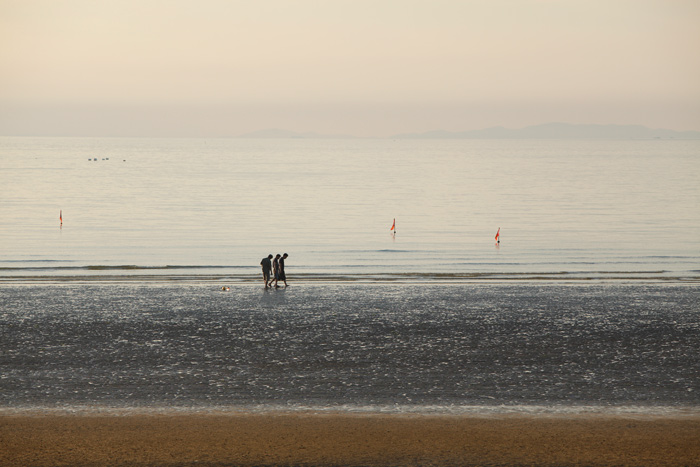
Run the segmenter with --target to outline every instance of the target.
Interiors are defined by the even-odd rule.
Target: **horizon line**
[[[674,133],[682,139],[683,135],[696,139],[700,138],[700,130],[680,130],[659,127],[653,128],[642,124],[628,123],[624,124],[580,123],[557,122],[552,121],[519,127],[509,127],[498,125],[475,129],[455,130],[436,129],[397,133],[383,136],[361,136],[343,133],[324,133],[312,130],[306,131],[272,127],[258,129],[238,134],[187,134],[177,135],[152,133],[148,134],[127,133],[121,134],[89,134],[67,133],[62,134],[36,133],[0,134],[1,137],[94,138],[172,138],[195,139],[351,139],[379,140],[384,139],[518,139],[517,136],[500,135],[478,136],[480,132],[498,131],[514,133],[557,126],[569,129],[597,129],[636,130],[646,132],[664,132],[667,139],[674,139]],[[559,137],[541,137],[541,139],[575,139],[575,137],[563,135]],[[659,136],[649,135],[639,135],[637,139],[658,139]],[[618,139],[614,135],[598,139]],[[589,135],[586,139],[597,139]],[[629,139],[630,137],[620,136],[620,138]]]

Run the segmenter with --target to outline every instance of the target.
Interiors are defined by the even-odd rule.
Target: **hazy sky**
[[[700,0],[399,0],[393,1],[371,0],[0,0],[0,134],[230,136],[265,128],[375,136],[436,129],[467,130],[499,125],[517,127],[553,121],[577,123],[627,123],[684,130],[700,130]]]

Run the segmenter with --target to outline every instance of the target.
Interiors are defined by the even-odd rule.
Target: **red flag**
[[[60,220],[61,225],[62,223],[62,210],[60,210],[59,218]]]
[[[392,231],[395,230],[395,220],[394,218],[393,224],[390,230]]]
[[[499,240],[500,231],[500,227],[499,227],[496,235],[495,236],[495,240]]]

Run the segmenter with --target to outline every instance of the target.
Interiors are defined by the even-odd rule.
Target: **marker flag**
[[[500,227],[499,227],[496,235],[495,236],[495,240],[499,241],[497,240],[499,240],[500,232]]]
[[[393,231],[395,230],[395,220],[394,218],[393,224],[390,230]]]
[[[60,210],[59,218],[60,220],[61,225],[62,223],[62,210]]]

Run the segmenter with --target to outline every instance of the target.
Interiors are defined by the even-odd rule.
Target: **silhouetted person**
[[[277,283],[279,279],[280,260],[281,256],[280,254],[277,254],[274,259],[272,264],[273,266],[273,272],[275,284],[275,288],[279,287]]]
[[[267,257],[263,258],[261,262],[263,278],[264,279],[265,287],[271,286],[271,275],[272,265],[271,260],[274,256],[270,253]]]
[[[282,257],[279,260],[279,265],[278,276],[276,282],[276,287],[277,285],[277,280],[282,280],[284,283],[286,288],[288,285],[286,281],[286,276],[284,268],[284,262],[288,255],[287,253],[284,253]]]

